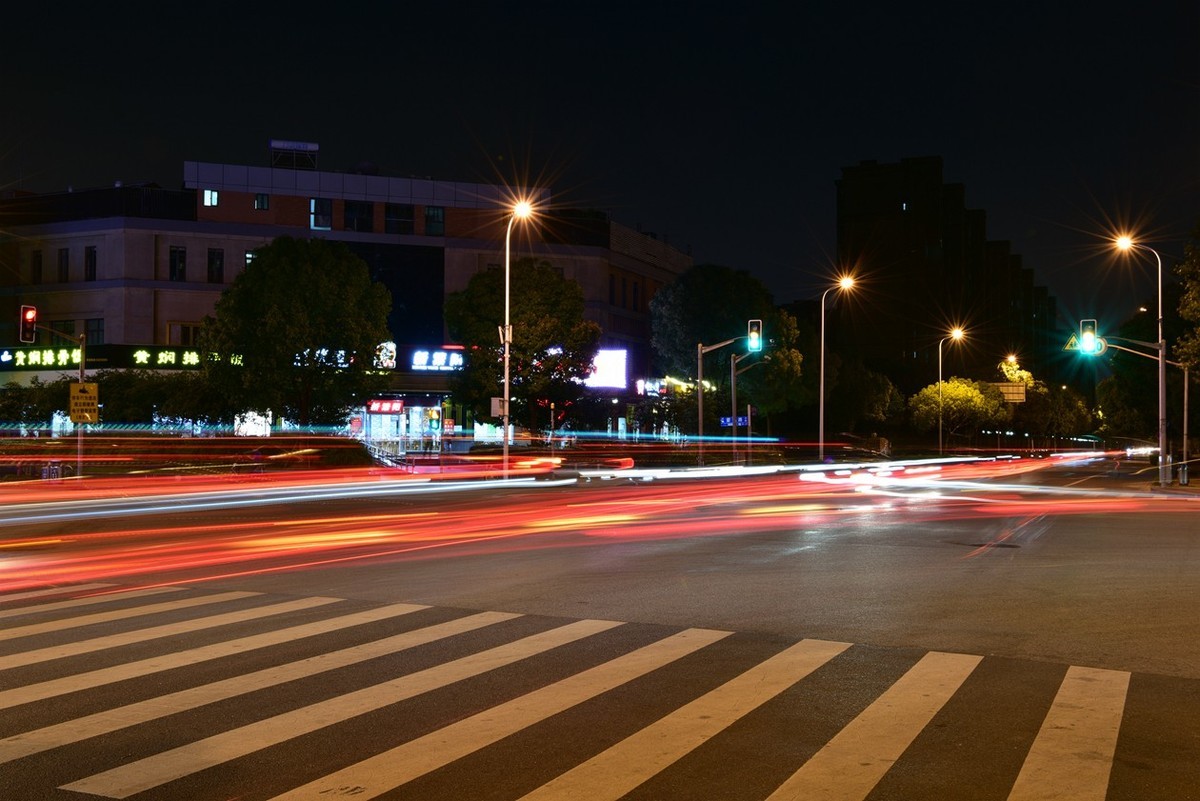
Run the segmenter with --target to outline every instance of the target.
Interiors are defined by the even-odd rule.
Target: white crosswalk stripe
[[[70,643],[0,657],[0,670],[89,653],[176,635],[198,631],[302,609],[335,603],[338,599],[326,598],[303,598],[287,602],[190,620]],[[236,594],[244,598],[248,594]],[[226,597],[219,600],[230,600]]]
[[[92,767],[44,788],[118,799],[167,788],[202,774],[217,783],[226,779],[212,768],[265,760],[298,765],[293,772],[266,771],[254,795],[280,801],[345,797],[369,799],[444,780],[444,774],[503,752],[513,738],[621,697],[628,720],[612,736],[598,735],[574,757],[501,797],[511,801],[616,801],[630,793],[649,798],[660,785],[684,798],[705,795],[676,789],[701,756],[720,752],[736,727],[743,737],[763,724],[763,744],[808,727],[805,686],[854,686],[860,671],[849,666],[872,651],[853,644],[818,640],[768,644],[726,631],[638,626],[605,620],[556,621],[511,613],[441,610],[415,604],[370,605],[326,597],[271,600],[255,593],[217,593],[182,587],[170,603],[148,594],[113,592],[119,608],[71,616],[96,605],[93,597],[39,603],[38,595],[0,597],[37,616],[38,647],[0,657],[0,773],[64,774],[76,761],[55,756],[86,747]],[[840,722],[803,752],[781,748],[769,785],[736,797],[740,801],[796,799],[863,801],[885,780],[899,781],[892,769],[930,756],[916,744],[935,719],[976,737],[983,731],[959,699],[970,685],[977,699],[987,681],[1013,683],[1011,668],[979,671],[983,656],[930,652],[893,658],[862,702],[848,702]],[[1026,754],[1013,762],[1004,787],[991,788],[988,796],[1020,801],[1107,799],[1130,695],[1130,673],[1071,666],[1064,673],[1042,673],[1040,709],[1024,729]],[[303,738],[327,731],[363,731],[358,721],[471,681],[474,689],[458,708],[408,731],[402,727],[362,754],[350,739],[318,768],[306,766]],[[696,690],[641,716],[636,698],[657,675]],[[207,630],[209,643],[148,656],[135,650],[156,639]],[[154,617],[221,602],[241,608],[206,617],[157,624]],[[92,669],[52,661],[56,656],[89,654],[109,650],[109,664]],[[255,699],[236,719],[205,711],[253,694]],[[70,636],[84,625],[105,625],[113,633],[72,644]],[[289,689],[310,678],[336,675],[325,693],[310,683],[304,697]],[[501,689],[533,663],[539,666],[518,693]],[[757,649],[723,667],[750,640]],[[157,676],[145,689],[121,682]],[[172,740],[159,746],[161,726],[171,726]],[[8,649],[19,648],[22,635],[5,637]],[[220,627],[236,623],[236,634],[222,638]],[[5,678],[22,667],[23,684]],[[110,736],[122,736],[121,747],[108,747]],[[235,789],[224,788],[211,797],[228,797]]]
[[[981,657],[939,653],[927,655],[807,762],[769,797],[769,801],[818,798],[830,801],[855,801],[866,796],[912,741],[981,661]]]
[[[1127,672],[1071,667],[1057,695],[1010,795],[1010,801],[1049,801],[1056,799],[1074,801],[1098,801],[1106,797],[1110,771],[1130,678]]]

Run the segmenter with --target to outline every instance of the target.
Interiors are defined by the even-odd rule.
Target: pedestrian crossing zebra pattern
[[[1200,687],[1195,681],[1132,676],[1127,672],[807,639],[793,643],[751,634],[586,619],[574,620],[318,597],[282,597],[181,587],[141,589],[91,585],[0,596],[0,798],[361,799],[733,799],[1095,799],[1200,797]]]

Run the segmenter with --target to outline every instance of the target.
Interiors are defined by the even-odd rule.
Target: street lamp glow
[[[1114,239],[1115,247],[1126,252],[1138,249],[1147,251],[1154,256],[1157,267],[1157,345],[1159,366],[1158,373],[1158,398],[1159,482],[1162,487],[1170,484],[1170,471],[1167,462],[1166,425],[1166,357],[1167,346],[1163,333],[1162,268],[1162,261],[1158,252],[1149,246],[1136,242],[1128,235],[1120,235]]]
[[[532,204],[527,200],[519,200],[511,207],[505,235],[505,255],[504,264],[505,268],[504,291],[504,323],[501,333],[503,349],[502,442],[503,479],[509,478],[509,445],[510,407],[510,355],[512,336],[512,329],[510,320],[511,232],[516,221],[528,219],[533,213]]]
[[[850,275],[844,275],[837,280],[835,285],[830,287],[821,295],[820,308],[820,370],[819,393],[819,430],[818,434],[819,442],[818,460],[824,463],[824,428],[825,406],[825,317],[826,299],[830,292],[834,291],[845,292],[852,290],[855,284],[855,278]]]
[[[943,406],[942,379],[943,371],[942,346],[947,340],[960,341],[965,335],[965,331],[960,327],[956,327],[949,332],[948,336],[940,340],[938,346],[938,447],[939,457],[943,452]]]

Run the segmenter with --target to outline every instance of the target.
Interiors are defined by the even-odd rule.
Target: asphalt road
[[[422,494],[301,493],[311,501],[211,507],[170,498],[145,514],[61,516],[9,525],[4,542],[0,618],[0,798],[523,798],[1200,798],[1200,535],[1193,498],[1150,492],[1146,477],[1083,463],[989,478],[946,471],[936,481],[861,475],[834,482],[801,482],[796,475],[681,481],[615,481]],[[73,579],[17,589],[14,577],[35,574]]]

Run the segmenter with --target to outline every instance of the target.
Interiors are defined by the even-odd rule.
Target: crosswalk
[[[1140,693],[1138,677],[1119,670],[1027,663],[977,655],[885,649],[813,639],[791,642],[745,633],[588,619],[556,619],[512,613],[184,588],[129,589],[94,584],[0,596],[0,798],[361,799],[683,799],[876,801],[887,798],[1073,799],[1200,798],[1200,739],[1193,725],[1172,741],[1167,723],[1200,710],[1197,682],[1150,680]]]

